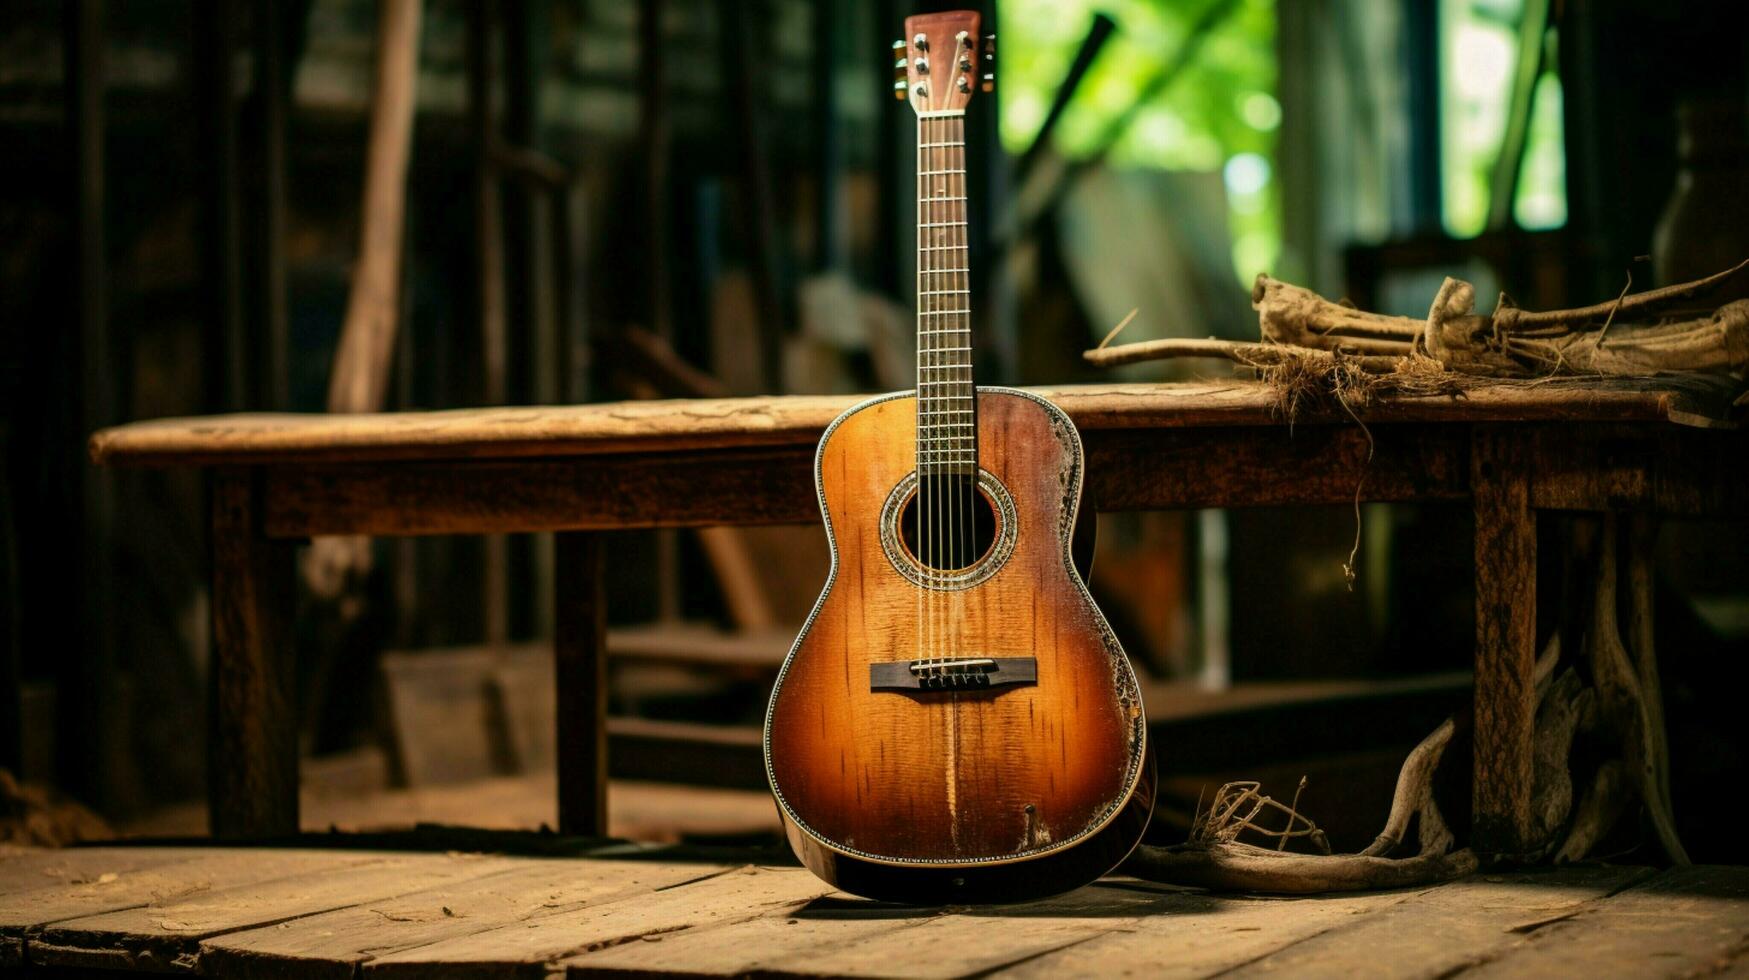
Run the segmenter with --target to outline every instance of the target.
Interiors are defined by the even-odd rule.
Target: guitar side
[[[1043,399],[1016,390],[980,388],[977,405],[984,467],[1005,526],[980,573],[954,589],[922,589],[904,573],[890,520],[896,491],[915,470],[915,400],[907,393],[875,399],[849,411],[828,429],[816,458],[816,479],[833,554],[833,574],[782,668],[768,711],[765,738],[767,770],[792,847],[811,870],[842,888],[874,897],[919,902],[1017,900],[1074,888],[1114,868],[1141,837],[1153,808],[1153,765],[1135,675],[1074,565],[1081,478],[1080,441],[1067,417]],[[1031,682],[971,690],[897,690],[872,687],[870,667],[942,656],[1005,658],[1037,668]]]

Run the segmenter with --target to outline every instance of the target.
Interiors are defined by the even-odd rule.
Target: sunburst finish
[[[1070,560],[1081,480],[1080,440],[1066,417],[1052,405],[1020,392],[984,388],[978,395],[982,468],[1004,486],[1014,501],[1014,547],[1000,569],[975,587],[940,591],[920,589],[898,569],[881,541],[881,504],[915,468],[915,400],[896,395],[853,409],[831,427],[817,454],[817,479],[835,559],[832,578],[786,663],[770,705],[766,736],[768,770],[793,844],[809,867],[848,888],[914,901],[1016,898],[1074,887],[1110,869],[1136,843],[1151,808],[1153,789],[1142,708],[1133,671]],[[870,691],[869,664],[945,654],[1035,658],[1038,678],[1033,685],[965,691]],[[953,652],[931,645],[951,634]]]

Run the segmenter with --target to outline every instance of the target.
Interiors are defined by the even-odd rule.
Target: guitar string
[[[948,502],[949,544],[948,566],[956,572],[964,565],[964,542],[961,536],[961,470],[964,465],[957,411],[961,398],[957,357],[952,356],[943,358],[946,368],[941,373],[948,376],[950,383],[946,387],[949,397],[944,430],[948,435],[950,470],[946,480],[953,498]],[[962,638],[961,608],[963,596],[956,592],[947,596],[948,657],[958,659],[962,651],[958,648]],[[945,296],[952,304],[951,309],[970,308],[959,303],[958,247],[949,249],[948,255],[956,259],[949,266],[945,277],[950,284],[948,292],[937,291],[938,303]],[[958,246],[959,226],[954,219],[958,217],[951,203],[942,199],[937,205],[943,213],[943,225],[950,246]],[[943,143],[944,164],[954,162],[954,117],[943,119],[945,134],[939,134],[936,142]],[[951,196],[955,175],[946,172],[957,168],[943,165],[936,197],[946,198]],[[949,339],[953,348],[964,346],[957,330]],[[960,313],[951,315],[957,327]]]
[[[919,247],[917,267],[917,303],[918,313],[916,409],[917,413],[916,436],[919,450],[916,454],[917,478],[915,503],[917,552],[927,570],[927,521],[925,485],[927,462],[925,438],[927,421],[923,364],[924,360],[926,336],[923,331],[926,318],[923,314],[922,280],[927,254]],[[927,571],[917,581],[917,617],[916,628],[918,643],[916,661],[922,663],[927,647]],[[917,153],[917,171],[920,175],[924,169],[924,120],[920,119]],[[918,193],[919,209],[923,208],[920,182]],[[919,246],[921,246],[922,228],[918,227]],[[920,209],[918,223],[924,221]]]

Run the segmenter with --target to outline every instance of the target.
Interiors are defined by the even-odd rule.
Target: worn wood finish
[[[1534,669],[1536,654],[1536,517],[1530,501],[1531,464],[1528,441],[1521,432],[1484,426],[1476,428],[1472,439],[1471,478],[1475,524],[1476,597],[1475,704],[1475,767],[1473,785],[1473,846],[1480,854],[1515,855],[1528,849],[1533,831],[1531,804],[1535,704]]]
[[[249,470],[218,470],[211,481],[212,547],[212,621],[214,652],[210,674],[212,700],[208,746],[209,804],[212,833],[219,838],[265,837],[298,832],[298,758],[292,630],[294,597],[292,548],[289,542],[268,539],[261,528],[261,473]]]
[[[500,928],[528,926],[546,917],[572,912],[588,906],[639,897],[728,870],[718,866],[616,861],[591,862],[586,868],[566,859],[481,863],[480,874],[444,882],[423,890],[409,889],[387,900],[348,906],[294,920],[279,928],[259,929],[217,936],[202,944],[201,967],[220,976],[261,974],[350,977],[378,972],[366,964],[385,956]]]
[[[179,894],[155,896],[140,906],[54,922],[33,931],[27,939],[33,964],[91,969],[140,968],[149,970],[184,969],[200,959],[202,939],[319,913],[352,904],[367,904],[442,883],[459,881],[505,868],[504,858],[456,855],[434,863],[415,855],[390,855],[356,852],[345,857],[328,855],[329,868],[268,878],[227,888],[196,889]]]
[[[1240,975],[1335,978],[1370,975],[1414,977],[1450,977],[1520,944],[1540,928],[1581,911],[1651,874],[1645,868],[1591,867],[1552,873],[1546,870],[1466,879],[1416,894],[1351,923],[1285,947],[1240,969]],[[1573,974],[1523,973],[1519,976],[1582,975]]]
[[[57,873],[63,866],[58,860],[40,868],[19,867],[15,872],[29,884],[0,897],[0,941],[23,945],[34,940],[42,929],[52,924],[131,909],[149,908],[155,903],[174,903],[188,897],[308,874],[323,874],[367,860],[358,854],[326,852],[166,848],[143,849],[100,848],[61,858],[74,873],[63,876]],[[127,945],[106,937],[100,944],[104,948],[125,949]],[[15,871],[11,865],[0,865],[0,877],[10,877]],[[136,959],[119,965],[138,965]]]
[[[273,468],[269,481],[266,523],[269,534],[278,537],[301,537],[348,528],[350,533],[381,535],[484,533],[535,530],[572,530],[812,522],[816,518],[805,448],[735,452],[620,455],[566,459],[482,461],[465,464],[425,462],[386,465],[318,464]]]
[[[739,868],[725,871],[702,866],[699,881],[642,898],[634,896],[437,942],[375,958],[366,966],[367,977],[470,977],[535,973],[528,966],[558,961],[571,955],[650,937],[657,942],[667,934],[695,928],[717,927],[770,914],[783,914],[832,891],[832,887],[797,869]]]
[[[830,420],[861,399],[856,396],[769,396],[752,398],[659,400],[584,405],[472,409],[368,415],[249,414],[136,422],[95,432],[88,443],[93,460],[105,465],[208,465],[359,460],[500,458],[780,445],[814,445]],[[1479,387],[1456,396],[1378,397],[1360,417],[1368,422],[1642,422],[1700,424],[1723,417],[1723,410],[1684,390],[1599,381],[1575,386]],[[1270,388],[1254,381],[1077,385],[1028,389],[1058,404],[1086,435],[1103,429],[1143,429],[1206,426],[1275,426],[1283,423]],[[1351,424],[1347,413],[1331,408],[1309,410],[1295,422]]]
[[[298,538],[331,533],[398,535],[652,527],[814,523],[819,517],[812,491],[812,451],[800,446],[733,451],[619,454],[573,458],[316,465],[272,467],[267,483],[266,528],[271,536]],[[1412,426],[1377,426],[1372,429],[1378,448],[1369,465],[1366,435],[1354,427],[1304,425],[1291,431],[1275,428],[1104,431],[1087,437],[1087,495],[1105,510],[1349,503],[1359,488],[1365,501],[1466,499],[1468,441],[1460,426],[1431,432]]]
[[[1595,977],[1630,972],[1668,976],[1744,975],[1749,969],[1744,957],[1749,951],[1749,883],[1740,870],[1711,867],[1679,867],[1646,880],[1604,902],[1590,903],[1576,914],[1555,923],[1469,974],[1478,978],[1540,976]]]
[[[906,909],[837,894],[802,868],[743,867],[732,856],[695,863],[658,850],[617,857],[539,858],[349,851],[101,847],[43,854],[0,852],[0,887],[23,877],[32,886],[0,899],[0,970],[55,965],[232,976],[606,977],[1047,976],[1657,976],[1740,975],[1749,953],[1749,869],[1704,867],[1657,872],[1644,868],[1576,867],[1479,876],[1431,889],[1284,900],[1223,896],[1116,878],[1051,899],[1017,905]]]
[[[561,833],[595,836],[607,834],[607,740],[606,607],[604,590],[605,550],[601,534],[564,533],[555,536],[554,612],[555,688],[557,696],[558,820]]]
[[[951,901],[978,888],[978,876],[966,868],[1040,858],[1098,830],[1122,810],[1141,779],[1144,721],[1134,673],[1067,560],[1079,485],[1077,439],[1046,405],[1015,394],[983,391],[978,410],[983,465],[1014,498],[1012,557],[985,581],[957,590],[921,590],[896,570],[883,546],[880,517],[890,492],[915,470],[916,403],[908,397],[875,402],[845,417],[820,448],[819,476],[836,562],[832,579],[780,677],[766,725],[773,787],[792,826],[790,837],[812,869],[853,890],[903,896],[903,876],[846,879],[844,859],[916,868],[913,881],[929,880],[918,862],[947,866],[939,884],[958,884],[926,900]],[[1035,657],[1037,685],[972,692],[871,692],[868,677],[871,663],[960,655]],[[1066,880],[1034,883],[1034,891],[1062,890]],[[1011,882],[1010,900],[1026,890]]]

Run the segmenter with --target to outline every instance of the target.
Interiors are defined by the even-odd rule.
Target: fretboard
[[[921,474],[975,474],[977,470],[976,400],[972,369],[971,332],[963,112],[920,114],[918,121],[918,226],[917,341],[918,469]]]

